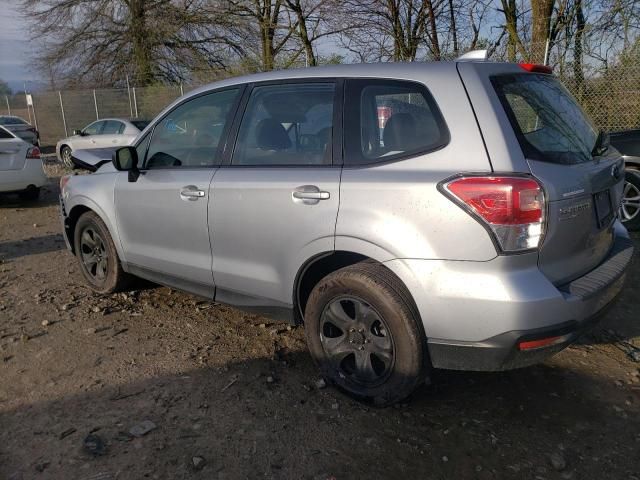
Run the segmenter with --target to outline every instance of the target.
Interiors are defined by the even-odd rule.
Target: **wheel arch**
[[[407,295],[418,318],[419,323],[422,324],[419,311],[417,307],[409,286],[391,269],[385,265],[384,260],[378,259],[356,252],[345,250],[337,250],[319,254],[312,257],[305,262],[299,270],[296,276],[294,287],[294,312],[296,323],[303,323],[304,315],[307,302],[311,292],[321,279],[333,272],[340,269],[357,263],[366,262],[374,263],[384,268],[391,276],[395,277],[400,284],[405,290]]]
[[[86,202],[78,203],[72,206],[64,220],[65,237],[66,236],[72,252],[75,254],[75,244],[74,246],[75,231],[79,218],[85,213],[92,212],[98,216],[103,222],[107,228],[122,263],[124,263],[123,251],[119,239],[118,235],[115,234],[113,226],[109,220],[108,216],[103,213],[96,205],[92,205],[90,201]]]

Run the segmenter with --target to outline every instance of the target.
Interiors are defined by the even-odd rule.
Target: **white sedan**
[[[115,118],[99,119],[80,130],[75,130],[73,135],[59,141],[56,146],[56,152],[58,159],[68,167],[72,168],[74,165],[72,157],[72,152],[80,149],[87,149],[124,146],[130,145],[137,136],[146,126],[149,122],[141,120],[127,120]]]
[[[47,183],[47,178],[44,172],[39,148],[24,141],[0,125],[0,193],[18,192],[24,200],[36,200],[40,193],[40,188]]]

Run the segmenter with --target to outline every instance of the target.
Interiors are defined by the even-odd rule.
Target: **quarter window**
[[[232,160],[232,165],[257,166],[280,165],[321,165],[332,164],[333,110],[335,91],[335,83],[294,83],[289,84],[258,86],[253,89],[241,123]]]
[[[345,164],[367,164],[387,161],[431,151],[446,145],[449,139],[448,130],[433,98],[424,86],[416,83],[391,80],[353,80],[348,82],[346,95],[345,124],[348,128],[345,138]]]
[[[240,89],[230,89],[197,97],[182,104],[169,113],[155,126],[146,157],[146,168],[205,167],[216,165],[218,161],[219,150],[227,122]]]

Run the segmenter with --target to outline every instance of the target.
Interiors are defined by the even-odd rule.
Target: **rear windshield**
[[[4,116],[5,117],[0,117],[0,125],[27,125],[28,123],[18,117],[14,117]]]
[[[150,123],[149,121],[139,120],[132,120],[131,123],[137,128],[141,131]]]
[[[575,164],[592,160],[592,152],[598,136],[597,131],[571,95],[555,77],[549,75],[525,73],[495,76],[490,78],[516,134],[524,154],[527,158],[562,164]]]

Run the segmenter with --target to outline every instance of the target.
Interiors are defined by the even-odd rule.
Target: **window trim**
[[[251,169],[276,168],[292,168],[299,169],[341,167],[343,162],[343,150],[342,146],[343,128],[343,119],[342,108],[344,96],[344,89],[345,79],[340,77],[306,77],[302,78],[291,78],[248,83],[245,91],[229,136],[230,147],[225,152],[225,156],[220,167],[229,168]],[[331,83],[335,85],[333,105],[331,163],[315,165],[299,164],[301,165],[283,164],[255,165],[244,165],[232,164],[232,159],[237,143],[241,123],[245,116],[248,103],[254,89],[258,87],[298,84],[306,83]]]
[[[221,166],[227,146],[231,126],[237,115],[238,108],[246,90],[246,84],[237,84],[220,88],[204,91],[186,98],[154,121],[148,128],[148,133],[143,136],[132,146],[137,149],[144,139],[149,135],[150,137],[142,159],[138,158],[139,172],[174,170],[192,170],[218,168]],[[158,125],[178,108],[193,100],[209,95],[223,92],[229,90],[237,90],[238,92],[230,109],[227,120],[221,136],[221,140],[218,145],[216,151],[216,160],[213,164],[206,166],[171,166],[149,169],[146,164],[148,151],[157,125]]]
[[[343,145],[344,155],[344,168],[356,169],[389,164],[417,157],[438,151],[448,146],[451,141],[450,131],[446,121],[434,96],[425,84],[417,81],[394,78],[373,78],[357,77],[345,79],[344,110],[343,120],[345,124],[344,141]],[[366,86],[382,86],[415,87],[423,96],[429,107],[434,115],[434,119],[442,129],[441,140],[438,144],[425,148],[416,149],[394,155],[372,159],[368,159],[362,154],[360,142],[361,134],[361,123],[360,119],[361,109],[360,100],[362,91]],[[357,139],[357,147],[351,151],[347,144],[350,139]],[[347,122],[347,116],[356,114],[356,121]],[[349,163],[348,158],[357,158],[363,161],[356,163]],[[349,109],[354,104],[349,102],[355,102],[355,109]],[[357,91],[357,95],[352,94]]]

